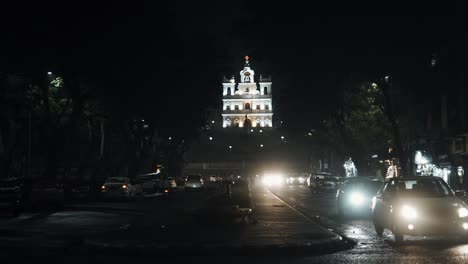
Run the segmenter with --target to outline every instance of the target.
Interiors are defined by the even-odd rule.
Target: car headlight
[[[358,192],[355,192],[350,194],[350,199],[351,203],[355,205],[359,205],[363,203],[365,199],[365,198],[362,194]]]
[[[468,215],[468,209],[463,207],[458,209],[458,214],[460,218],[467,217]]]
[[[404,218],[409,219],[413,219],[417,218],[417,211],[413,208],[405,205],[405,206],[402,207],[401,212],[401,216]]]

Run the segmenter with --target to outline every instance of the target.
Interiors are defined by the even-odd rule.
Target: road
[[[168,200],[161,197],[142,198],[134,202],[101,202],[69,205],[61,212],[27,212],[17,218],[0,216],[0,238],[1,246],[12,245],[30,249],[38,245],[65,243],[69,246],[96,246],[119,245],[124,249],[129,245],[169,246],[175,244],[185,247],[215,244],[221,241],[239,241],[244,236],[260,234],[263,239],[275,239],[279,237],[271,231],[280,228],[290,234],[306,233],[307,224],[314,225],[311,221],[300,221],[300,217],[314,220],[329,229],[356,242],[355,247],[330,254],[318,255],[289,253],[282,255],[284,248],[272,249],[271,254],[248,252],[244,255],[235,255],[227,258],[219,255],[215,250],[204,252],[200,257],[204,262],[253,263],[263,262],[274,263],[453,263],[468,263],[468,240],[436,237],[432,238],[408,237],[403,245],[396,245],[390,232],[386,230],[383,237],[376,236],[371,222],[366,215],[341,219],[337,217],[334,199],[334,194],[313,194],[304,186],[285,186],[280,188],[272,188],[268,190],[277,201],[263,208],[268,219],[260,219],[260,223],[253,226],[232,225],[227,214],[218,210],[219,196],[215,200],[208,192],[181,193]],[[116,256],[111,254],[101,258],[117,263],[134,261],[135,256]],[[138,255],[138,263],[154,262],[152,256]],[[283,226],[288,222],[297,225],[296,231],[293,226]],[[73,263],[82,263],[82,258],[76,257]],[[61,258],[70,262],[66,255],[60,254]],[[285,210],[289,206],[297,210]],[[187,258],[182,256],[181,260],[186,262]],[[267,194],[263,193],[262,197],[267,198]],[[246,257],[253,254],[256,258]],[[6,255],[11,253],[3,251]]]
[[[312,194],[306,186],[284,186],[280,188],[271,188],[270,191],[289,204],[293,206],[310,217],[314,217],[326,226],[343,235],[357,242],[356,246],[352,249],[343,251],[333,254],[316,257],[300,258],[294,260],[301,264],[305,259],[309,263],[313,262],[328,263],[468,263],[468,240],[461,237],[411,237],[405,236],[405,243],[402,245],[395,245],[391,231],[385,230],[383,237],[379,237],[375,234],[373,225],[368,215],[360,215],[352,216],[341,219],[337,216],[337,212],[335,202],[335,193],[323,194]]]

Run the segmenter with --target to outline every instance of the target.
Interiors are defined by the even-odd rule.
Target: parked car
[[[383,182],[378,180],[367,177],[353,177],[346,180],[337,192],[336,199],[338,214],[339,216],[343,216],[348,213],[370,213],[372,208],[372,199],[382,186]]]
[[[24,193],[23,180],[19,178],[8,178],[6,179],[0,179],[0,210],[10,213],[14,216],[18,216],[22,212],[24,204]]]
[[[399,243],[404,240],[404,235],[421,235],[425,236],[434,235],[468,235],[468,206],[460,199],[456,196],[464,196],[464,191],[454,193],[452,189],[441,178],[425,176],[418,177],[398,178],[393,178],[386,181],[384,186],[377,194],[373,200],[373,221],[376,233],[381,236],[385,228],[390,229],[394,236],[396,242]]]
[[[136,197],[137,189],[134,183],[132,183],[130,179],[126,177],[113,177],[107,179],[104,183],[101,188],[101,193],[104,198],[124,198],[130,200]]]
[[[49,208],[60,209],[64,208],[65,200],[64,184],[61,180],[56,178],[51,178],[41,177],[39,178],[25,179],[25,203],[35,209]]]
[[[202,175],[198,175],[194,174],[195,175],[188,175],[185,180],[185,189],[186,191],[195,190],[202,190],[204,186],[204,182],[201,176]]]

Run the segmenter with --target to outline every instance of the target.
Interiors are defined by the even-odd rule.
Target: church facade
[[[271,77],[265,78],[260,75],[258,82],[255,82],[255,73],[250,66],[249,57],[246,55],[244,69],[240,71],[240,78],[238,84],[233,76],[229,79],[224,78],[222,85],[223,90],[222,119],[222,124],[223,128],[254,127],[273,127],[272,89]]]

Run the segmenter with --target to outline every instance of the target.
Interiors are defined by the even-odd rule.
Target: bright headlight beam
[[[407,219],[413,219],[417,218],[417,211],[413,208],[405,205],[405,206],[402,207],[401,212],[402,217],[406,218]]]
[[[458,209],[458,214],[460,218],[467,217],[468,215],[468,209],[463,207]]]
[[[364,201],[364,197],[361,193],[357,192],[355,192],[350,194],[350,199],[351,203],[355,205],[359,205],[363,203]]]

